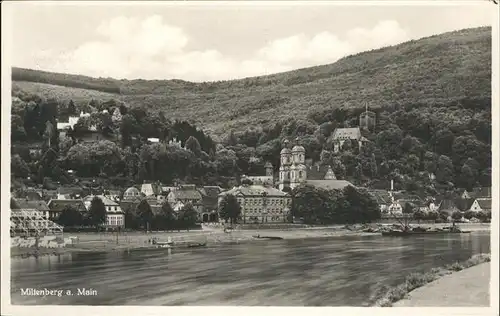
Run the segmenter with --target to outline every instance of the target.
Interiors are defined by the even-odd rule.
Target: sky
[[[56,5],[19,2],[12,6],[12,66],[50,71],[122,79],[180,79],[199,82],[234,79],[269,74],[334,62],[347,55],[459,29],[492,25],[494,8],[492,3],[478,1],[476,5],[370,5],[300,5],[287,3],[266,5],[257,3],[211,4],[188,3],[173,5],[146,4],[138,5],[99,5],[95,3]]]

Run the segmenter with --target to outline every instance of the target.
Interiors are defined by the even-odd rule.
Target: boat
[[[265,236],[255,235],[251,237],[258,239],[275,240],[283,240],[283,238],[282,237],[274,236]]]
[[[420,235],[441,234],[459,234],[470,233],[470,231],[450,230],[444,230],[422,231],[399,231],[394,230],[386,232],[382,232],[382,236],[402,237],[409,236]]]
[[[189,248],[193,248],[204,247],[207,245],[206,241],[205,243],[190,243],[186,246]]]

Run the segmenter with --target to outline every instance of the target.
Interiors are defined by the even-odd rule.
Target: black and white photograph
[[[383,307],[382,313],[398,307],[472,307],[498,315],[498,128],[492,117],[498,118],[498,3],[491,1],[342,2],[338,1],[233,1],[131,2],[123,1],[7,1],[2,7],[2,315],[33,315],[38,307],[130,306],[178,307],[184,306],[213,307]]]

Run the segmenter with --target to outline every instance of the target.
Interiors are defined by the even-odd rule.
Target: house
[[[480,211],[487,212],[491,212],[492,210],[492,199],[486,199],[480,198],[482,199],[476,199],[476,201],[480,209]]]
[[[225,196],[229,194],[235,196],[241,207],[241,218],[244,223],[282,223],[287,222],[290,214],[291,206],[291,196],[287,193],[281,191],[277,189],[270,187],[258,185],[241,185],[243,186],[236,187],[228,191],[223,192],[218,195],[218,203],[220,209],[220,204]]]
[[[167,200],[173,208],[176,204],[177,206],[179,201],[180,202],[185,205],[190,203],[198,213],[200,217],[203,211],[203,201],[202,194],[197,190],[195,185],[180,185],[175,191],[168,193]]]
[[[474,198],[478,199],[485,198],[491,198],[492,196],[491,191],[491,187],[474,187],[472,191],[464,190],[463,191],[461,195],[461,197],[465,199]]]
[[[42,215],[45,217],[43,218],[49,219],[49,214],[50,210],[46,202],[42,200],[31,200],[24,198],[18,198],[16,199],[12,198],[11,201],[11,210],[29,210],[36,211]]]
[[[475,187],[477,188],[473,188],[472,197],[478,199],[491,199],[492,197],[491,187]]]
[[[430,201],[429,200],[428,205],[427,203],[429,211],[433,212],[437,212],[438,211],[441,204],[442,200],[435,199]]]
[[[17,193],[17,198],[21,198],[35,201],[42,200],[42,197],[41,192],[34,190],[27,189]]]
[[[89,195],[83,199],[83,202],[87,211],[90,210],[92,200],[97,197],[97,198],[101,199],[104,204],[106,212],[106,227],[124,227],[125,223],[125,215],[120,205],[116,202],[102,195]]]
[[[48,206],[50,210],[49,211],[49,219],[54,220],[58,218],[65,208],[70,207],[80,212],[80,213],[84,213],[88,211],[87,210],[81,199],[53,199],[49,201]]]
[[[144,196],[137,188],[133,187],[128,187],[123,194],[122,201],[140,201]]]
[[[202,196],[202,202],[203,206],[202,221],[205,222],[218,222],[218,195],[223,192],[222,188],[218,186],[205,186],[199,190]]]
[[[271,187],[274,183],[274,175],[273,166],[270,162],[266,162],[265,167],[264,165],[265,171],[265,175],[261,175],[257,176],[257,175],[246,176],[246,175],[242,176],[242,180],[246,179],[251,180],[252,184],[259,185],[271,185]]]
[[[119,201],[120,199],[121,192],[118,190],[105,190],[103,195],[108,198],[115,201]]]
[[[379,206],[381,213],[388,213],[389,211],[389,207],[391,206],[392,202],[392,198],[389,192],[385,190],[368,190],[368,191],[374,198]]]
[[[345,141],[348,140],[354,140],[358,141],[359,148],[361,148],[363,143],[369,141],[364,137],[362,136],[361,131],[359,127],[353,128],[336,128],[333,133],[331,137],[334,145],[334,152],[340,152]]]
[[[150,196],[154,196],[155,197],[161,193],[161,187],[154,183],[143,183],[141,187],[141,193],[145,195],[146,197]]]

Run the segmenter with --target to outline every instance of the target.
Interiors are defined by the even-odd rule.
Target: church
[[[306,162],[306,152],[304,147],[300,145],[297,138],[295,145],[290,149],[291,146],[289,141],[285,140],[283,148],[280,153],[280,162],[278,186],[279,190],[292,190],[301,185],[306,184],[326,189],[342,189],[347,186],[355,186],[348,181],[344,180],[337,180],[335,174],[330,166],[322,166],[318,164],[314,165],[308,165]]]

